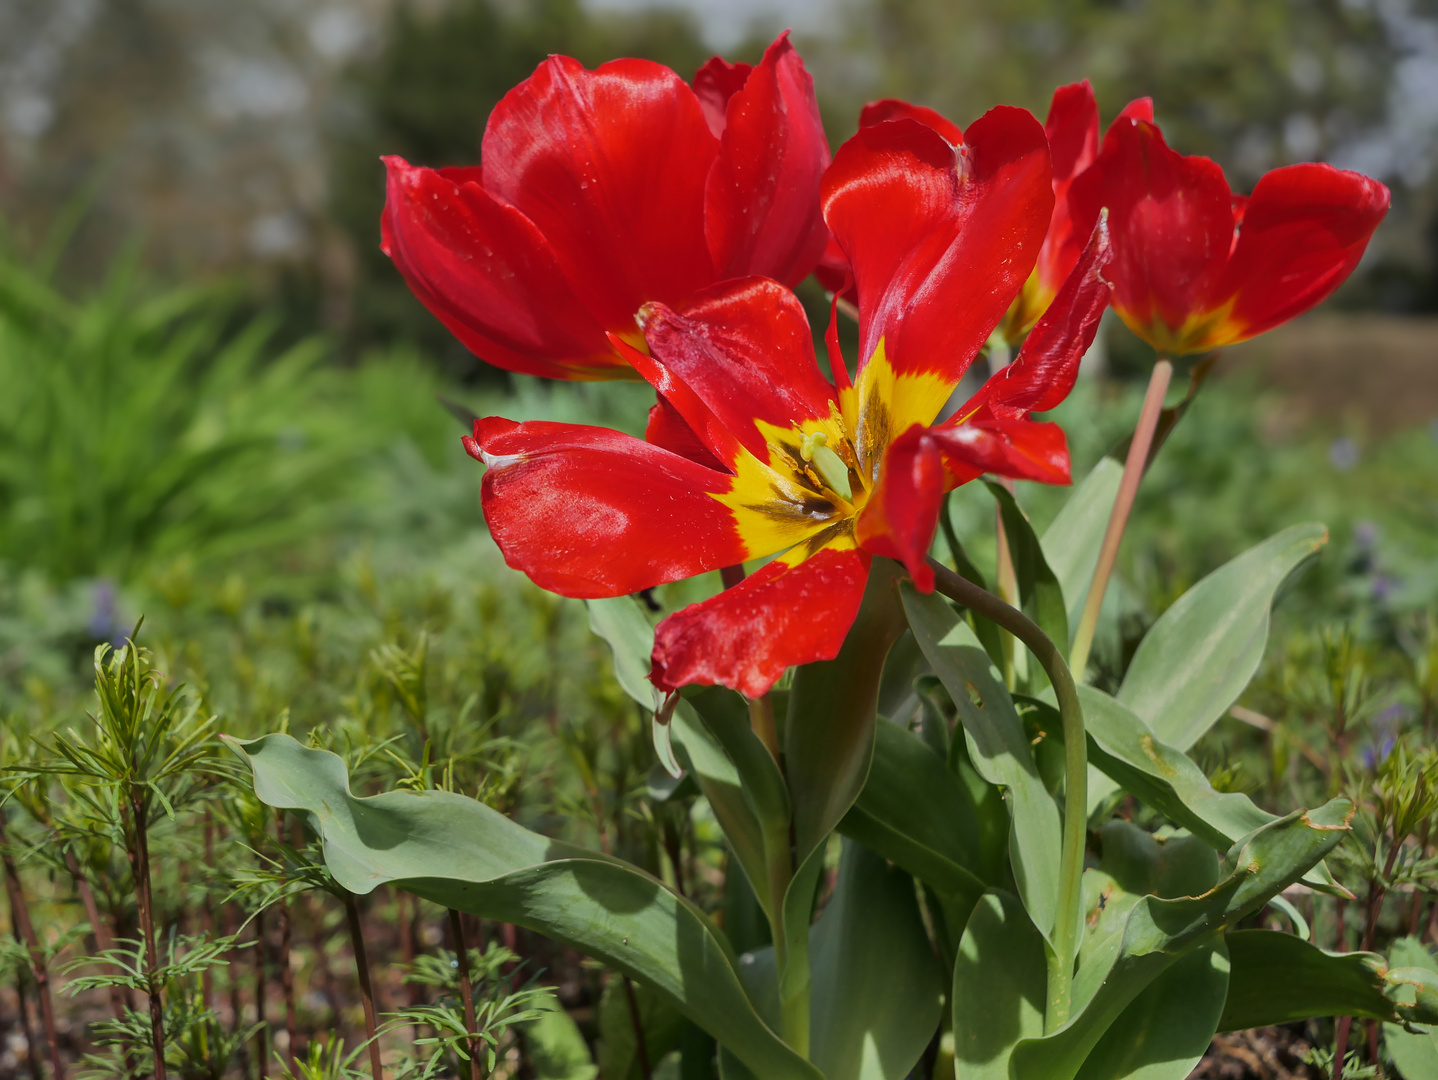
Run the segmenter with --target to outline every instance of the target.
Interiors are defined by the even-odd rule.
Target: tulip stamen
[[[835,452],[829,447],[827,434],[821,431],[806,434],[799,449],[803,460],[812,464],[823,479],[833,491],[847,501],[852,501],[852,489],[849,478],[849,468]]]

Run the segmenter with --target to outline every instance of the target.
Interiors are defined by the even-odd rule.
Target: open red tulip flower
[[[1029,274],[1048,225],[1053,200],[1047,142],[1040,124],[1024,110],[998,107],[968,129],[960,152],[929,128],[906,118],[865,128],[839,151],[823,182],[823,215],[854,271],[860,312],[861,360],[851,380],[830,324],[831,383],[817,364],[809,323],[795,295],[776,281],[750,278],[709,286],[678,307],[651,301],[641,313],[647,353],[612,334],[613,346],[658,390],[668,422],[651,426],[650,442],[596,427],[487,418],[477,421],[466,448],[489,467],[482,486],[486,520],[508,563],[548,590],[582,599],[618,596],[750,560],[776,556],[734,587],[666,618],[657,629],[650,679],[665,692],[689,683],[722,684],[756,698],[790,666],[835,657],[858,611],[873,553],[902,558],[921,587],[933,585],[924,560],[945,491],[984,472],[1067,483],[1068,459],[1062,430],[1027,415],[1062,401],[1110,293],[1099,273],[1109,254],[1103,227],[1017,360],[948,422],[930,426]]]
[[[1051,155],[1054,204],[1049,228],[1033,269],[997,331],[1010,347],[1021,342],[1048,308],[1079,259],[1094,227],[1094,216],[1079,224],[1068,195],[1074,179],[1091,166],[1098,155],[1100,130],[1098,104],[1088,79],[1055,89],[1045,125]],[[962,145],[962,130],[936,111],[891,98],[868,104],[860,114],[861,127],[905,116],[930,126],[955,146]],[[1133,100],[1119,116],[1153,120],[1151,98]],[[825,262],[835,261],[831,251]]]
[[[757,274],[795,285],[812,271],[828,242],[819,207],[819,180],[830,159],[809,75],[784,34],[754,67],[713,59],[699,71],[692,87],[663,65],[636,59],[617,60],[590,71],[571,58],[552,56],[501,101],[488,119],[478,167],[428,169],[390,156],[381,244],[418,298],[478,357],[510,371],[564,379],[634,378],[635,373],[609,335],[636,346],[643,343],[634,314],[647,301],[681,306],[702,289],[726,279]]]
[[[1220,166],[1205,157],[1183,155],[1171,149],[1150,117],[1122,117],[1108,129],[1095,164],[1075,181],[1070,192],[1077,221],[1092,223],[1106,206],[1113,243],[1113,307],[1132,330],[1165,356],[1201,353],[1249,339],[1303,313],[1329,296],[1352,273],[1390,203],[1386,186],[1357,173],[1315,163],[1290,165],[1265,174],[1248,197],[1232,193]]]

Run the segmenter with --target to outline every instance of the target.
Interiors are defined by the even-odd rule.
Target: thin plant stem
[[[652,1074],[641,1016],[637,999],[631,980],[626,976],[621,976],[636,1044],[636,1052],[642,1080],[651,1080]]]
[[[44,1080],[40,1056],[36,1053],[37,1041],[30,1012],[29,999],[27,992],[27,970],[22,967],[16,969],[16,990],[21,1030],[26,1042],[27,1052],[26,1056],[32,1080]],[[18,942],[20,937],[17,931],[15,937]]]
[[[0,822],[0,845],[4,845],[3,854],[5,885],[11,909],[12,926],[17,937],[26,947],[30,960],[30,973],[34,980],[52,1068],[55,1080],[64,1080],[65,1070],[59,1047],[57,1028],[47,964],[31,919],[13,858],[8,847],[8,838]],[[35,1055],[35,1045],[30,1041],[30,1054]]]
[[[1112,574],[1127,522],[1148,461],[1149,453],[1173,371],[1172,361],[1160,356],[1154,366],[1135,431],[1129,449],[1116,499],[1106,528],[1094,574],[1076,631],[1068,665],[1082,679],[1086,670],[1094,635],[1108,584]]]
[[[151,1024],[155,1080],[166,1080],[165,1045],[161,988],[158,984],[159,961],[155,933],[153,899],[148,847],[147,807],[139,791],[131,788],[128,799],[121,802],[127,845],[127,852],[136,889],[136,899],[145,958],[145,971]]]
[[[96,955],[108,954],[113,948],[113,942],[108,923],[101,918],[94,894],[73,851],[67,848],[64,853],[65,864],[75,884],[76,890],[91,926]],[[112,983],[107,987],[112,1009],[117,1019],[124,1019],[127,1005],[121,988]]]
[[[208,806],[203,814],[203,848],[206,867],[214,867],[214,823]],[[212,969],[207,965],[201,973],[202,1002],[206,1009],[212,1008],[214,991]],[[202,903],[200,912],[201,928],[204,935],[207,939],[212,936],[214,925],[214,919],[211,907],[208,903]]]
[[[354,894],[346,890],[343,897],[364,1012],[368,1050],[373,1080],[383,1080],[383,1072],[378,1042],[376,1013],[360,915]]]
[[[280,936],[280,949],[278,959],[284,1003],[287,1042],[286,1057],[291,1074],[298,1075],[296,1062],[298,1037],[298,1026],[293,967],[291,961],[293,930],[293,916],[288,900],[281,900],[279,906]]]
[[[1072,980],[1082,918],[1081,882],[1086,841],[1087,795],[1087,762],[1086,733],[1076,685],[1059,646],[1049,639],[1038,626],[1023,613],[932,558],[928,561],[934,572],[936,590],[1005,629],[1026,646],[1043,667],[1053,685],[1061,717],[1065,751],[1065,801],[1058,897],[1052,950],[1049,954],[1045,1024],[1046,1033],[1055,1030],[1069,1019]]]
[[[777,733],[777,727],[771,698],[767,694],[756,699],[748,699],[748,707],[752,729],[777,763],[781,754]]]
[[[466,1031],[475,1036],[476,1019],[467,944],[460,913],[451,907],[448,911],[449,928],[457,962],[459,987]],[[470,1071],[471,1080],[481,1080],[482,1072],[480,1061],[481,1041],[473,1036],[469,1041]]]
[[[266,928],[265,912],[262,908],[254,917],[256,940],[254,954],[254,971],[257,1061],[256,1074],[259,1080],[266,1080],[269,1050],[267,1020],[267,959],[266,954],[268,946]]]

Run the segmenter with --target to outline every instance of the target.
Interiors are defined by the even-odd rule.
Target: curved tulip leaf
[[[1208,1050],[1219,1023],[1230,979],[1229,959],[1222,937],[1187,954],[1152,981],[1122,1012],[1087,1055],[1078,1074],[1079,1080],[1185,1080]]]
[[[985,780],[1002,788],[1011,819],[1009,850],[1014,876],[1026,910],[1046,941],[1052,934],[1056,912],[1061,846],[1061,825],[1058,807],[1044,785],[1021,721],[1000,676],[971,629],[940,596],[922,594],[911,586],[904,586],[903,597],[911,628],[935,672],[956,704],[973,766]]]
[[[811,1058],[827,1080],[903,1080],[918,1061],[940,1024],[945,979],[925,931],[911,877],[854,841],[845,841],[834,894],[810,934],[810,955],[814,981],[811,1008]],[[777,1011],[773,950],[767,948],[742,957],[742,971],[754,1001]],[[739,1075],[730,1063],[725,1070],[726,1080]]]
[[[874,757],[869,776],[856,802],[840,824],[840,831],[875,851],[948,897],[972,906],[984,891],[985,883],[996,884],[1002,872],[1004,851],[982,851],[978,812],[970,793],[920,737],[887,721],[877,724]]]
[[[1250,928],[1227,933],[1232,968],[1228,997],[1218,1029],[1228,1031],[1286,1023],[1318,1017],[1350,1015],[1360,1019],[1397,1020],[1394,1003],[1385,993],[1386,964],[1378,954],[1360,952],[1330,953],[1290,933]]]
[[[1046,992],[1046,946],[1017,898],[1004,891],[990,890],[983,895],[964,929],[955,966],[952,991],[955,1056],[963,1080],[1009,1080],[1009,1060],[1015,1045],[1024,1040],[1043,1036]]]
[[[1259,667],[1267,640],[1272,602],[1280,586],[1327,542],[1327,530],[1319,524],[1300,524],[1284,530],[1214,571],[1181,596],[1152,626],[1139,645],[1116,697],[1146,722],[1161,740],[1181,750],[1187,750],[1234,704]]]
[[[1059,582],[1065,602],[1068,625],[1075,628],[1082,612],[1097,564],[1100,547],[1117,494],[1123,471],[1121,463],[1105,456],[1075,489],[1059,513],[1043,534],[1040,541],[1046,561]]]
[[[1078,686],[1089,740],[1090,762],[1115,783],[1222,852],[1253,831],[1277,819],[1259,807],[1243,794],[1217,792],[1197,765],[1184,753],[1163,743],[1139,717],[1120,702],[1093,687]],[[1338,889],[1326,868],[1320,864],[1304,876],[1305,883],[1324,892]]]
[[[649,678],[655,631],[645,617],[638,600],[629,595],[613,598],[585,600],[591,630],[609,645],[613,656],[615,675],[620,686],[632,699],[651,712],[658,708],[659,694]]]
[[[1017,503],[1012,492],[1000,484],[990,481],[984,481],[998,503],[1019,589],[1023,609],[1053,642],[1065,643],[1069,641],[1068,618],[1064,593],[1056,574],[1047,561],[1043,547],[1029,520]]]
[[[1384,1041],[1403,1080],[1438,1080],[1438,1029],[1426,1026],[1412,1029],[1393,1022],[1384,1022]],[[1393,942],[1388,959],[1395,969],[1426,971],[1429,975],[1438,977],[1438,964],[1422,942],[1409,936]],[[1406,1005],[1415,1001],[1415,988],[1409,984],[1396,987],[1395,998]]]
[[[477,801],[445,791],[390,792],[362,799],[351,795],[344,761],[330,752],[305,748],[288,735],[271,735],[251,742],[230,741],[251,763],[257,797],[272,807],[306,812],[323,843],[326,864],[340,886],[361,894],[389,882],[444,906],[533,929],[648,983],[762,1076],[820,1080],[819,1074],[767,1027],[742,989],[736,959],[723,937],[701,911],[637,867],[535,834]]]
[[[676,746],[710,804],[763,909],[773,922],[783,898],[774,896],[775,864],[788,861],[790,812],[787,791],[775,761],[751,729],[745,700],[734,692],[714,687],[687,694],[677,707],[672,723]]]
[[[1261,908],[1269,898],[1299,878],[1343,839],[1354,807],[1341,797],[1313,811],[1300,811],[1265,826],[1230,853],[1228,864],[1235,867],[1226,879],[1200,897],[1167,900],[1145,895],[1130,911],[1122,935],[1115,935],[1113,947],[1096,948],[1079,968],[1074,979],[1073,999],[1082,1005],[1066,1024],[1047,1036],[1021,1041],[1014,1049],[1010,1063],[1011,1077],[1042,1077],[1046,1080],[1073,1080],[1105,1034],[1136,999],[1179,960],[1198,949],[1214,945],[1225,930]]]

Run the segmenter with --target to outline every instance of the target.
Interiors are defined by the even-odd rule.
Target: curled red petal
[[[824,547],[795,566],[778,559],[755,571],[736,586],[669,616],[657,626],[650,679],[660,690],[668,692],[689,684],[725,685],[753,699],[765,694],[789,667],[835,657],[858,612],[864,594],[870,559],[851,547]]]
[[[645,60],[616,60],[589,71],[571,57],[551,56],[527,80],[509,92],[492,113],[482,139],[483,186],[524,213],[547,238],[571,284],[605,328],[621,333],[633,331],[633,314],[643,302],[656,299],[679,303],[714,278],[704,230],[704,190],[718,147],[693,90],[668,68]]]
[[[1065,434],[1059,424],[1021,419],[998,419],[985,410],[962,425],[931,429],[931,434],[941,453],[949,475],[948,486],[953,487],[985,473],[1058,485],[1071,483],[1071,467]]]
[[[815,277],[823,288],[829,293],[840,296],[851,303],[857,303],[857,293],[854,287],[852,270],[845,255],[831,234],[829,234],[824,252],[814,272]]]
[[[705,206],[705,229],[716,277],[765,276],[793,285],[809,275],[821,258],[829,237],[819,207],[819,182],[831,158],[810,77],[785,32],[768,49],[741,88],[729,97],[719,153],[708,177]]]
[[[732,474],[738,457],[742,452],[740,442],[725,424],[677,372],[667,367],[652,355],[641,351],[611,334],[611,343],[655,389],[661,402],[669,406],[699,445],[718,463],[721,469]],[[684,452],[685,457],[704,463],[700,458]],[[646,438],[648,442],[664,445],[651,438]]]
[[[717,137],[721,136],[726,126],[726,112],[729,101],[744,85],[753,70],[753,66],[744,62],[731,63],[716,55],[699,68],[693,81],[693,88],[712,133]]]
[[[1203,311],[1216,280],[1223,273],[1233,241],[1234,221],[1231,193],[1220,167],[1208,158],[1181,155],[1167,146],[1157,126],[1142,120],[1120,119],[1106,133],[1097,163],[1075,181],[1070,193],[1080,220],[1096,221],[1101,206],[1108,208],[1114,255],[1108,274],[1114,286],[1113,307],[1130,327],[1160,350],[1176,353],[1194,351],[1186,326],[1190,317]]]
[[[473,437],[465,440],[466,450],[489,466],[482,484],[482,503],[487,523],[508,564],[545,589],[569,597],[592,598],[623,595],[743,561],[749,554],[741,541],[733,514],[712,497],[729,489],[732,478],[633,437],[602,428],[534,421],[521,423],[494,417],[476,420]]]
[[[859,126],[866,127],[893,120],[904,119],[913,119],[936,131],[952,146],[957,147],[963,143],[963,132],[961,128],[931,108],[915,105],[896,99],[884,99],[866,104],[861,111]]]
[[[889,446],[884,456],[877,485],[856,521],[855,534],[862,547],[872,554],[888,557],[904,563],[919,590],[932,592],[935,576],[925,560],[937,525],[942,500],[946,489],[944,466],[939,444],[922,425],[913,425]]]
[[[1323,164],[1300,164],[1274,170],[1261,178],[1243,209],[1242,226],[1225,271],[1205,301],[1208,311],[1228,310],[1227,317],[1211,326],[1207,340],[1195,342],[1196,347],[1217,347],[1250,338],[1300,314],[1327,298],[1354,270],[1389,206],[1389,189],[1371,178]]]
[[[1048,227],[1053,201],[1047,142],[1041,125],[1025,110],[998,106],[971,125],[958,152],[931,129],[907,118],[863,128],[840,149],[824,180],[825,219],[853,268],[859,298],[862,369],[884,339],[888,361],[898,375],[932,373],[939,381],[956,384],[1029,275]]]
[[[511,371],[555,378],[591,378],[629,375],[628,365],[610,348],[600,324],[570,286],[548,241],[520,211],[498,200],[478,184],[476,170],[434,170],[412,166],[399,157],[387,157],[387,199],[382,220],[383,248],[418,298],[467,347],[486,362]]]
[[[1093,163],[1097,155],[1099,143],[1099,119],[1097,102],[1090,83],[1086,80],[1060,87],[1054,91],[1044,127],[1050,144],[1055,186],[1065,184]]]
[[[812,334],[801,303],[788,289],[769,279],[751,278],[722,283],[704,291],[679,312],[658,303],[645,309],[644,332],[654,358],[685,383],[728,431],[732,432],[760,461],[769,461],[768,438],[755,422],[763,422],[787,431],[805,419],[827,420],[837,408],[833,389],[817,366]]]
[[[719,471],[726,471],[726,466],[718,460],[666,397],[660,396],[655,405],[650,408],[645,431],[645,441],[668,450],[705,467]]]
[[[1140,120],[1150,123],[1154,123],[1154,114],[1153,101],[1151,97],[1141,97],[1130,102],[1123,108],[1115,119],[1115,123],[1121,120]]]
[[[1015,360],[986,381],[979,391],[955,413],[955,424],[985,406],[999,417],[1020,418],[1032,411],[1046,411],[1059,405],[1073,389],[1082,357],[1093,342],[1101,317],[1109,302],[1112,289],[1102,275],[1113,254],[1106,219],[1100,218],[1082,255],[1055,298],[1026,339]]]

